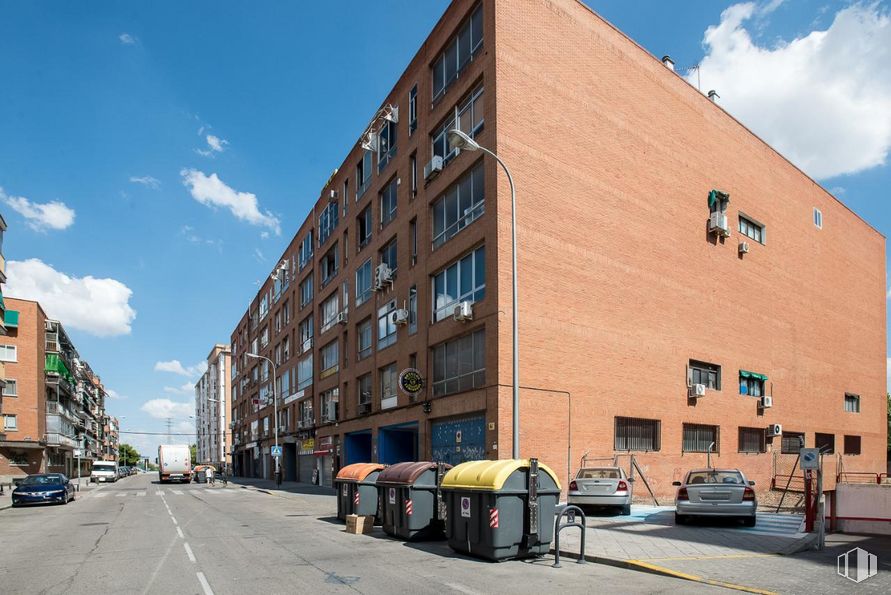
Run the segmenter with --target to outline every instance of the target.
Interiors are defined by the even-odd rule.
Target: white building
[[[195,386],[195,412],[197,443],[197,463],[230,463],[230,451],[231,445],[229,424],[226,413],[231,404],[231,387],[229,379],[229,367],[231,363],[231,351],[229,345],[217,344],[212,349],[207,359],[207,369]]]

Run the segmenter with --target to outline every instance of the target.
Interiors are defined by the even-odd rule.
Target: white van
[[[158,459],[159,467],[159,479],[161,483],[164,483],[176,481],[190,483],[192,475],[191,460],[191,454],[189,446],[185,445],[160,445]]]
[[[118,477],[118,466],[116,461],[93,461],[92,470],[90,478],[90,482],[115,482]]]

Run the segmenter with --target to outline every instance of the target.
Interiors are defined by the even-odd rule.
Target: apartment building
[[[195,386],[196,397],[195,412],[197,443],[197,458],[199,462],[219,464],[224,463],[228,466],[231,462],[231,430],[227,414],[231,407],[231,388],[230,379],[231,351],[229,345],[217,344],[213,348],[207,358],[207,369]]]
[[[607,459],[633,454],[657,495],[671,494],[671,482],[710,456],[716,465],[741,467],[763,488],[771,484],[775,456],[805,446],[822,446],[851,470],[885,470],[885,237],[664,64],[577,0],[454,0],[343,161],[322,187],[319,198],[231,334],[234,462],[236,474],[271,477],[270,447],[277,425],[284,442],[284,478],[329,482],[334,468],[357,461],[463,460],[512,456],[511,199],[509,182],[493,159],[478,152],[452,150],[445,132],[456,127],[499,155],[511,170],[517,188],[520,456],[536,456],[568,478],[585,455]],[[403,391],[399,377],[415,369],[424,381],[421,392]],[[274,419],[273,391],[280,398],[279,418]],[[275,369],[247,354],[270,357]]]
[[[117,459],[117,444],[112,452],[106,447],[105,404],[106,393],[100,379],[80,356],[61,323],[47,317],[38,302],[5,297],[7,336],[0,338],[0,359],[5,363],[7,375],[4,396],[3,425],[6,434],[0,441],[0,482],[7,482],[31,473],[46,472],[61,472],[73,477],[80,475],[89,475],[93,459]]]
[[[6,336],[5,315],[5,304],[3,298],[3,285],[6,281],[5,264],[5,258],[3,252],[3,237],[7,228],[7,225],[1,213],[0,216],[0,337]],[[3,394],[5,391],[5,363],[0,361],[0,415],[2,415],[3,407]],[[0,441],[4,436],[4,428],[0,425]]]

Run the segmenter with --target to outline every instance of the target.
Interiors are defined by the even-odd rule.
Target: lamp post
[[[516,225],[516,196],[513,178],[507,166],[494,152],[481,146],[467,134],[457,128],[448,131],[447,136],[450,147],[454,149],[473,151],[481,151],[493,157],[502,168],[507,176],[511,191],[511,226],[512,248],[512,361],[513,375],[512,430],[512,458],[519,459],[519,370],[518,347],[518,319],[517,248]]]
[[[254,359],[262,359],[268,362],[272,368],[272,393],[274,408],[274,425],[275,447],[277,453],[279,450],[279,424],[277,404],[277,397],[275,389],[276,371],[276,365],[270,358],[260,355],[247,352],[246,357]],[[281,486],[281,477],[280,456],[274,456],[275,462],[275,482],[277,486]]]

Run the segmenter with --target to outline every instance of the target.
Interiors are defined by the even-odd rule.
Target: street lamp
[[[276,454],[279,452],[279,424],[277,404],[277,397],[275,389],[276,371],[276,365],[270,358],[260,355],[252,353],[247,353],[246,357],[254,359],[262,359],[267,361],[272,367],[272,393],[274,408],[274,425],[275,447]],[[274,457],[275,461],[275,482],[277,486],[281,486],[281,478],[280,457],[278,454]]]
[[[512,243],[512,356],[513,378],[513,394],[512,413],[513,417],[512,436],[512,458],[519,459],[519,370],[518,347],[518,315],[517,252],[516,223],[516,198],[514,182],[511,173],[503,161],[493,152],[481,146],[467,134],[457,128],[448,131],[447,136],[450,147],[454,149],[473,151],[481,151],[493,157],[503,169],[509,181],[511,192],[511,221]]]

